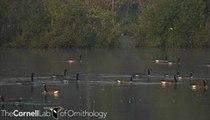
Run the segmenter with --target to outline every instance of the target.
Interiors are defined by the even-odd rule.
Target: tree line
[[[7,48],[7,47],[16,48],[84,48],[107,47],[120,47],[120,38],[125,35],[134,36],[137,42],[136,46],[139,47],[209,47],[209,30],[210,22],[209,15],[210,11],[208,7],[210,4],[208,0],[130,0],[31,0],[0,0],[0,47]]]

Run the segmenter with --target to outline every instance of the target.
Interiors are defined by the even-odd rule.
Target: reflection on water
[[[51,107],[60,106],[65,109],[71,109],[75,111],[100,111],[107,112],[106,120],[126,120],[130,119],[157,120],[175,120],[179,119],[192,120],[205,120],[209,119],[209,89],[196,89],[192,90],[192,84],[202,84],[205,79],[209,87],[209,67],[204,65],[209,62],[209,54],[208,50],[195,49],[189,50],[180,49],[176,50],[144,49],[109,49],[84,50],[0,50],[0,95],[4,97],[4,104],[1,103],[1,109],[12,111],[16,109],[23,111],[44,110],[44,107]],[[173,64],[156,64],[153,60],[162,59],[167,55],[168,60]],[[96,117],[74,117],[71,119],[87,120],[100,119]],[[177,71],[182,78],[177,83],[173,83],[173,77],[175,73],[178,79]],[[117,80],[124,81],[120,83],[125,83],[129,82],[132,75],[132,83],[128,84],[117,84]],[[20,84],[16,81],[27,81],[27,84]],[[51,75],[60,75],[60,78],[52,78]],[[171,82],[167,84],[161,84],[162,80]],[[68,70],[65,77],[63,74],[64,68]],[[177,58],[180,58],[181,63],[176,65]],[[193,79],[190,79],[190,72],[193,71]],[[42,84],[46,84],[47,91],[44,95],[45,88]],[[31,73],[35,74],[31,83]],[[58,119],[69,119],[67,116]],[[53,94],[56,90],[60,91],[56,94]],[[15,119],[29,119],[27,117]],[[79,60],[82,54],[82,62]],[[76,62],[68,62],[70,59]],[[78,80],[75,78],[78,72]],[[4,119],[14,119],[8,117]],[[36,119],[42,119],[44,118],[33,118]],[[50,117],[45,119],[53,119]]]

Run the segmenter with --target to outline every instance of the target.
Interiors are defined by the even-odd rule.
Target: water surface
[[[78,50],[0,50],[0,57],[0,94],[3,95],[6,101],[23,98],[22,105],[8,104],[2,104],[1,109],[9,111],[17,110],[24,111],[43,110],[43,107],[61,106],[65,109],[72,109],[76,111],[81,111],[85,110],[90,111],[100,111],[107,112],[106,120],[126,120],[131,119],[154,120],[209,120],[209,90],[192,90],[189,85],[189,79],[182,79],[176,86],[172,85],[172,86],[161,87],[160,80],[164,78],[164,74],[169,74],[170,78],[179,70],[183,77],[188,77],[190,72],[194,71],[194,78],[193,83],[202,83],[205,79],[209,85],[209,67],[202,66],[209,62],[209,51],[204,49],[191,49],[187,50],[183,49],[168,50],[152,49],[128,49],[98,49],[86,50],[87,49]],[[134,79],[132,85],[118,85],[116,82],[117,79],[129,80],[130,74],[139,73],[147,75],[147,71],[148,67],[152,69],[150,77],[145,76],[139,79]],[[78,82],[72,82],[68,83],[58,80],[51,79],[49,76],[55,74],[63,74],[63,69],[68,69],[67,76],[68,77],[73,79],[76,73],[80,74]],[[178,66],[177,64],[171,65],[162,65],[153,63],[153,59],[162,59],[167,55],[169,60],[176,62],[178,57],[181,58],[181,64]],[[46,83],[48,88],[53,89],[55,88],[60,90],[59,96],[55,97],[49,96],[44,96],[42,83]],[[34,80],[34,84],[30,85],[17,85],[14,81],[21,80],[30,80],[31,72],[36,73]],[[78,62],[71,64],[67,61],[72,58],[76,60],[80,59],[78,55],[82,55],[82,63]],[[100,119],[95,117],[74,117],[70,119],[84,119]],[[3,117],[0,115],[1,118],[6,119],[15,119],[8,117]],[[68,117],[60,117],[61,120],[69,119]],[[33,118],[36,119],[52,119],[51,117],[49,118]],[[19,117],[18,119],[29,119],[26,117]]]

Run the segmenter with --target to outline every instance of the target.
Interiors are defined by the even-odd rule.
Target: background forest
[[[5,48],[83,48],[114,47],[120,47],[120,39],[124,36],[132,36],[136,41],[136,47],[164,47],[168,48],[181,47],[187,48],[194,47],[209,47],[210,25],[210,1],[208,0],[0,0],[0,47]]]

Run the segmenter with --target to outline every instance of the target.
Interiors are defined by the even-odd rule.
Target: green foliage
[[[136,36],[138,39],[139,46],[146,46],[169,47],[200,47],[206,45],[208,46],[207,42],[209,38],[208,39],[207,29],[205,28],[206,22],[204,11],[206,7],[204,2],[203,1],[203,0],[167,0],[151,0],[152,3],[146,6],[139,22],[139,26],[137,29]]]
[[[5,42],[1,41],[1,43],[7,46],[14,47],[22,47],[55,48],[63,48],[94,47],[99,47],[118,46],[119,43],[116,37],[120,35],[119,29],[114,19],[113,18],[113,14],[114,12],[109,9],[105,9],[101,6],[88,7],[83,0],[74,0],[70,2],[59,0],[39,0],[35,1],[21,0],[16,2],[14,1],[6,2],[2,1],[3,5],[2,6],[9,7],[7,10],[0,9],[1,13],[1,28],[4,29],[4,26],[8,24],[9,26],[15,26],[8,31],[12,33],[1,31],[1,40],[7,38],[8,41]],[[12,12],[8,14],[7,18],[3,18],[8,11]],[[14,4],[14,8],[10,8],[9,4]],[[8,19],[12,19],[9,21],[5,23]]]
[[[137,41],[137,46],[164,47],[209,47],[209,25],[208,8],[209,4],[208,0],[147,0],[76,0],[20,0],[16,1],[12,0],[0,0],[0,47],[33,48],[83,48],[106,47],[119,47],[120,43],[119,39],[124,35],[136,36],[135,37]]]

